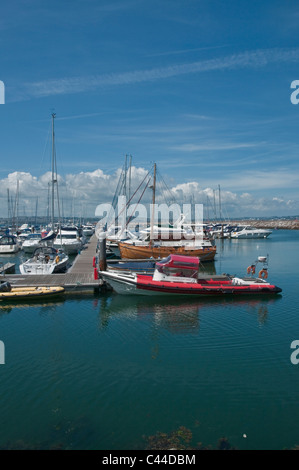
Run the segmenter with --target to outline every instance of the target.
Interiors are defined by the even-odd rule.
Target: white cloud
[[[111,203],[121,174],[121,168],[112,174],[106,174],[102,169],[97,169],[91,172],[84,172],[68,174],[64,177],[59,176],[59,192],[64,216],[72,217],[73,215],[85,217],[94,217],[96,207],[103,203]],[[267,175],[272,181],[272,194],[267,197],[257,196],[254,191],[250,192],[250,188],[254,188],[254,179],[250,180],[249,176],[240,176],[241,182],[236,189],[228,190],[221,188],[221,203],[222,215],[226,218],[249,216],[294,215],[299,214],[299,201],[275,194],[275,189],[278,184],[278,176],[280,175],[285,183],[286,174],[273,172],[261,172],[256,174],[251,173],[252,178],[259,176],[261,185]],[[7,217],[8,211],[8,198],[7,189],[9,189],[11,207],[15,207],[17,184],[19,184],[19,216],[34,216],[36,208],[36,201],[38,201],[38,215],[46,216],[49,199],[49,190],[51,186],[51,173],[49,172],[37,177],[27,172],[13,172],[0,181],[1,217]],[[196,203],[204,205],[205,215],[209,214],[210,218],[219,213],[219,190],[218,185],[202,186],[196,181],[180,183],[168,188],[159,189],[156,200],[159,204],[163,202],[170,203],[175,202],[181,205],[185,203]],[[148,181],[148,173],[146,169],[133,166],[131,172],[131,196],[136,191],[141,182]],[[148,189],[143,192],[142,203],[147,204],[151,202],[152,191]],[[146,186],[143,184],[130,203],[135,204]],[[171,202],[170,195],[174,196]],[[295,174],[292,181],[296,180]]]

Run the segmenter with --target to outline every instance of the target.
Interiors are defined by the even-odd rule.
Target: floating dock
[[[15,273],[15,264],[9,262],[4,264],[0,263],[0,274],[11,274]]]
[[[98,240],[95,234],[90,238],[89,242],[83,250],[78,254],[68,272],[64,273],[59,273],[47,275],[29,275],[15,274],[11,275],[6,273],[1,279],[10,282],[13,287],[49,286],[60,286],[64,287],[66,293],[83,293],[91,292],[98,293],[103,285],[102,279],[95,279],[93,263],[93,260],[97,253],[97,248]]]

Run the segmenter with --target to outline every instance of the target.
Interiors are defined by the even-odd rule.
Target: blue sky
[[[7,216],[7,188],[13,197],[19,180],[20,215],[32,215],[35,210],[37,197],[39,214],[45,212],[50,166],[50,135],[51,113],[55,111],[57,161],[66,212],[83,212],[85,216],[93,216],[98,204],[111,201],[126,153],[132,155],[132,184],[137,184],[155,161],[163,178],[179,202],[188,201],[202,202],[211,201],[219,184],[221,189],[223,212],[227,218],[250,216],[299,215],[299,106],[291,103],[291,82],[299,79],[299,3],[294,1],[194,0],[25,0],[3,0],[1,4],[0,27],[0,79],[5,83],[5,104],[0,106],[0,147],[1,159],[0,180],[1,216]]]

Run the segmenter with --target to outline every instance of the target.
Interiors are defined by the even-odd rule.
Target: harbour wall
[[[231,226],[232,225],[236,224],[241,225],[248,225],[252,226],[256,228],[281,229],[294,230],[299,230],[299,219],[280,219],[274,218],[276,219],[258,219],[242,220],[230,221]]]

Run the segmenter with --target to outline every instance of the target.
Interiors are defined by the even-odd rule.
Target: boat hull
[[[23,243],[22,247],[22,251],[27,254],[33,254],[33,253],[36,249],[37,248],[41,245],[37,243],[37,244],[28,245],[24,245]]]
[[[118,275],[114,273],[104,272],[100,272],[100,274],[113,290],[119,294],[134,295],[167,295],[199,297],[221,297],[229,295],[237,296],[241,295],[245,296],[260,295],[271,295],[280,293],[281,289],[277,286],[266,283],[255,284],[240,286],[233,285],[228,283],[209,285],[197,283],[169,282],[153,281],[151,275]]]
[[[0,246],[0,254],[12,254],[16,253],[20,251],[20,247],[17,245],[2,245],[4,246]]]
[[[231,235],[231,238],[236,239],[264,239],[269,237],[270,233],[260,234],[253,234],[249,233],[247,234],[235,235]]]
[[[203,248],[188,246],[152,246],[136,245],[125,243],[119,242],[119,248],[120,254],[122,259],[150,259],[148,258],[160,259],[164,258],[172,254],[187,256],[192,256],[199,257],[201,262],[209,261],[213,261],[215,257],[216,253],[216,246],[204,247]]]
[[[54,286],[52,287],[25,287],[13,288],[7,292],[0,292],[0,302],[7,301],[18,301],[26,299],[28,300],[53,297],[58,296],[64,293],[65,289],[60,286]]]
[[[79,252],[82,248],[82,244],[81,242],[69,244],[62,242],[63,243],[58,242],[60,243],[54,243],[53,246],[56,249],[60,249],[60,248],[68,255],[74,255],[79,253]]]
[[[33,275],[40,274],[44,275],[47,274],[62,273],[66,271],[68,266],[68,259],[66,259],[58,263],[45,263],[47,262],[40,263],[36,263],[32,262],[29,260],[19,266],[20,273],[23,275]]]

